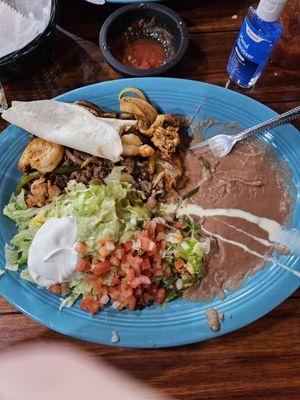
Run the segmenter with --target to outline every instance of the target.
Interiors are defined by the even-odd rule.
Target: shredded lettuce
[[[6,265],[5,268],[12,271],[17,271],[19,266],[18,259],[18,252],[13,246],[9,244],[5,244],[4,250],[5,252],[6,261]]]
[[[20,278],[30,282],[33,283],[34,283],[34,282],[29,272],[28,268],[24,268],[21,272],[20,274]]]
[[[54,198],[51,203],[39,208],[37,207],[27,208],[24,196],[24,189],[18,196],[13,195],[4,210],[4,214],[15,221],[19,231],[5,248],[6,258],[6,269],[16,270],[27,261],[29,248],[36,232],[50,217],[76,216],[77,220],[77,232],[78,240],[83,242],[88,246],[90,254],[96,251],[98,240],[109,236],[116,241],[124,242],[131,239],[136,227],[132,222],[132,218],[143,220],[151,218],[150,209],[142,203],[140,195],[128,182],[120,182],[123,167],[115,167],[105,180],[105,184],[98,185],[92,183],[88,185],[74,181],[69,182],[64,193]]]
[[[174,261],[181,260],[184,262],[184,269],[177,271],[173,268],[174,275],[169,279],[164,281],[164,284],[169,288],[166,300],[168,302],[173,300],[185,289],[192,286],[202,278],[204,270],[203,257],[204,252],[203,249],[203,244],[193,236],[189,236],[180,241],[173,242],[168,240],[168,247],[166,251],[166,258],[171,256],[170,261],[172,267]],[[191,235],[190,230],[188,235]]]
[[[23,189],[19,195],[12,194],[9,202],[4,209],[3,213],[15,222],[16,222],[18,228],[21,229],[27,228],[31,219],[39,213],[40,209],[38,208],[27,208],[25,200],[25,193]]]
[[[178,244],[177,246],[177,250],[178,250],[180,254],[180,258],[181,258],[192,267],[194,273],[198,273],[201,272],[203,265],[203,249],[201,243],[194,238],[192,237],[187,239],[186,239]]]
[[[71,307],[78,298],[82,295],[91,294],[92,292],[92,288],[91,284],[85,281],[81,278],[82,279],[75,279],[69,283],[71,289],[71,293],[65,298],[61,300],[60,309],[67,307],[67,308]]]

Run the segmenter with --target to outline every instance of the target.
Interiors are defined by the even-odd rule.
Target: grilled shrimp
[[[46,141],[42,139],[38,138],[34,138],[29,142],[21,156],[18,165],[19,169],[24,173],[30,168],[40,171],[42,174],[53,171],[62,159],[64,154],[64,147],[61,145]]]
[[[137,135],[133,134],[126,134],[121,137],[123,148],[123,156],[136,156],[149,157],[154,154],[155,150],[150,146],[146,144],[143,144],[141,140]]]

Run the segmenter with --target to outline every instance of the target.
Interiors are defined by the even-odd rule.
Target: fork
[[[193,152],[208,146],[212,152],[214,156],[219,157],[223,157],[230,153],[233,147],[236,143],[253,135],[262,132],[280,125],[285,124],[291,121],[300,117],[300,105],[290,110],[266,121],[249,128],[237,134],[233,135],[227,135],[223,134],[217,135],[202,142],[191,146],[190,148]]]

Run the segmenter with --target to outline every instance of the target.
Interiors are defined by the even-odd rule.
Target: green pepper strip
[[[73,172],[81,170],[81,167],[78,165],[67,165],[65,166],[58,167],[52,172],[54,173],[62,175],[65,174],[69,174]]]
[[[21,191],[24,186],[28,183],[34,180],[39,178],[42,174],[41,172],[37,171],[26,174],[22,177],[17,186],[15,192],[17,196]]]
[[[39,178],[42,174],[42,173],[38,171],[34,171],[27,174],[22,177],[17,186],[15,191],[16,195],[18,195],[26,184],[34,180]],[[65,174],[69,174],[75,171],[81,170],[80,166],[72,165],[68,165],[66,166],[57,167],[53,172],[54,173],[61,175]]]

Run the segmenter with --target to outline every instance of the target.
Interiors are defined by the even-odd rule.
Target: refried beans
[[[251,144],[237,144],[230,154],[222,158],[216,158],[209,152],[204,154],[188,152],[185,157],[186,175],[190,178],[182,194],[187,192],[199,186],[199,190],[187,202],[198,205],[205,209],[237,209],[246,211],[256,216],[272,219],[282,225],[287,221],[291,208],[291,199],[283,183],[278,176],[278,172],[274,164],[270,162],[264,151]],[[242,283],[245,277],[253,273],[265,264],[265,260],[254,255],[231,242],[240,243],[247,248],[266,257],[270,257],[273,247],[269,240],[268,233],[256,224],[245,219],[220,215],[207,217],[201,221],[204,233],[211,237],[211,248],[206,260],[206,273],[204,279],[198,284],[185,292],[184,297],[194,301],[202,301],[212,299],[216,294],[223,295],[223,289],[234,290]]]

